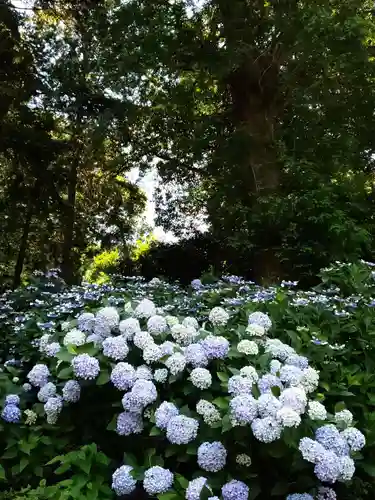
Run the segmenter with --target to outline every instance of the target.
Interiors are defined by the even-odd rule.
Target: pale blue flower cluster
[[[63,400],[69,403],[75,403],[79,401],[80,397],[81,390],[80,385],[77,381],[73,380],[68,380],[65,384],[62,390],[63,398]]]
[[[21,410],[19,409],[20,399],[18,395],[12,394],[6,397],[5,401],[5,405],[2,411],[1,417],[5,422],[12,423],[19,423],[21,419]]]
[[[90,380],[95,379],[99,375],[100,371],[100,367],[99,362],[96,358],[84,353],[74,357],[71,363],[73,368],[74,374],[77,378],[86,380]]]
[[[125,359],[129,352],[129,348],[126,341],[121,335],[117,337],[109,337],[105,339],[102,344],[103,354],[108,357],[117,361]]]
[[[143,431],[143,422],[141,414],[133,412],[125,411],[118,415],[117,421],[117,425],[116,430],[119,435],[127,436],[133,434],[137,434]]]
[[[42,387],[41,387],[39,391],[38,392],[37,397],[40,402],[45,403],[47,402],[49,398],[54,397],[56,394],[57,389],[55,384],[51,382],[49,382]]]
[[[235,480],[231,480],[222,487],[221,491],[223,500],[248,500],[249,488],[246,484],[241,481]]]
[[[36,364],[31,370],[28,374],[27,377],[32,385],[36,387],[41,387],[48,383],[48,377],[50,376],[50,372],[47,366],[43,364]]]
[[[226,463],[227,453],[226,449],[220,442],[216,441],[211,443],[207,442],[202,443],[199,447],[197,453],[198,465],[204,470],[210,472],[217,472],[224,468]]]
[[[126,390],[130,389],[134,385],[136,378],[136,372],[133,366],[128,363],[121,362],[114,366],[110,376],[111,381],[116,388],[120,390]]]
[[[134,491],[136,487],[136,481],[130,473],[133,469],[132,467],[127,465],[123,465],[114,472],[112,476],[112,488],[118,497],[119,496],[128,495]]]
[[[179,415],[179,409],[172,403],[164,401],[157,409],[155,412],[155,425],[161,429],[166,430],[169,422],[175,416]]]
[[[170,419],[167,426],[167,439],[173,444],[187,444],[192,441],[197,437],[199,422],[193,418],[182,415],[178,415]]]
[[[173,473],[169,470],[163,468],[159,466],[154,466],[147,470],[144,475],[143,486],[146,492],[150,495],[155,495],[159,494],[164,493],[169,490],[172,486],[173,482]]]
[[[228,340],[221,336],[208,335],[201,343],[206,355],[209,360],[216,359],[224,359],[228,355],[229,349],[229,344]]]

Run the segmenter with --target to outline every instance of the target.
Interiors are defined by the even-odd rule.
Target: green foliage
[[[102,284],[110,281],[109,274],[114,273],[117,269],[120,259],[120,253],[118,248],[115,248],[111,250],[105,250],[101,252],[94,257],[85,274],[84,278],[87,282],[92,283]]]

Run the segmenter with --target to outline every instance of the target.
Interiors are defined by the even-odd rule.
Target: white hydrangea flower
[[[165,362],[166,367],[168,368],[172,375],[176,375],[184,370],[186,366],[186,358],[180,353],[174,353],[173,355],[169,356]]]
[[[149,318],[147,322],[147,326],[148,332],[152,335],[156,336],[160,335],[166,331],[168,327],[165,317],[158,315],[154,315]]]
[[[296,411],[291,408],[287,407],[282,407],[281,409],[277,411],[276,417],[278,421],[282,424],[283,427],[297,427],[299,426],[301,422],[301,418],[300,416]]]
[[[251,336],[261,337],[265,335],[266,331],[264,327],[260,325],[256,324],[249,324],[246,329],[246,332]]]
[[[63,340],[63,344],[66,346],[71,345],[77,346],[81,346],[85,344],[86,340],[86,334],[83,332],[77,329],[72,329],[66,334]]]
[[[247,355],[257,355],[259,351],[257,344],[253,341],[244,339],[246,340],[244,340],[240,341],[237,346],[237,348],[238,352],[243,353]]]
[[[140,319],[143,318],[147,319],[151,317],[152,316],[156,315],[156,307],[155,305],[151,300],[147,299],[143,299],[137,306],[134,311],[135,316]]]
[[[334,414],[335,423],[341,427],[348,427],[352,425],[353,421],[353,415],[349,410],[345,409]]]
[[[196,318],[192,317],[185,317],[182,322],[182,325],[187,327],[191,327],[197,330],[199,329],[199,324]]]
[[[181,324],[176,324],[171,327],[171,334],[173,338],[176,342],[182,346],[186,346],[192,343],[197,336],[199,332],[194,328],[190,326],[185,326]]]
[[[209,315],[209,319],[212,324],[216,326],[222,326],[226,325],[229,319],[229,314],[221,307],[215,307],[210,311]]]
[[[245,454],[238,454],[236,457],[236,463],[241,466],[247,467],[251,466],[252,462],[251,458],[249,455]]]
[[[105,307],[99,310],[96,315],[96,322],[102,322],[107,324],[111,330],[112,330],[118,327],[120,319],[119,314],[116,308],[111,306],[107,307]]]
[[[61,327],[62,331],[67,331],[71,327],[71,323],[69,321],[65,321],[61,323]]]
[[[136,332],[134,335],[133,339],[134,345],[140,349],[144,349],[149,345],[150,345],[154,344],[154,340],[152,336],[148,332],[144,331],[140,331],[142,332]]]
[[[219,411],[218,410],[213,404],[208,401],[204,400],[200,400],[196,405],[196,410],[198,414],[202,415],[203,419],[206,424],[210,426],[221,420],[221,416]]]
[[[249,365],[249,366],[242,367],[240,370],[240,375],[243,377],[250,378],[254,384],[255,383],[258,381],[259,377],[259,376],[255,368],[254,367]]]
[[[179,319],[175,316],[167,315],[165,318],[167,323],[169,327],[171,327],[177,324],[179,324]]]
[[[211,386],[212,382],[212,378],[211,374],[207,369],[198,367],[198,368],[193,369],[190,375],[190,379],[193,385],[198,388],[201,389],[206,389]]]
[[[144,360],[147,364],[156,362],[161,359],[164,355],[163,350],[157,344],[153,343],[148,343],[150,344],[147,344],[143,351],[143,358]]]
[[[317,401],[310,401],[308,405],[308,415],[310,419],[315,420],[326,420],[327,416],[327,411],[323,404]]]
[[[287,406],[291,408],[300,414],[304,414],[307,403],[307,397],[305,392],[302,388],[298,387],[292,387],[288,388],[281,392],[279,400],[283,406]]]
[[[304,370],[303,371],[303,375],[300,384],[305,390],[308,393],[314,392],[317,389],[319,381],[319,372],[313,368],[309,367]]]
[[[167,381],[168,375],[168,370],[164,368],[160,369],[155,370],[154,375],[154,380],[159,383],[163,383]]]
[[[136,333],[141,332],[141,329],[140,324],[138,319],[134,318],[128,318],[121,321],[120,320],[119,326],[120,334],[125,337],[126,340],[132,340],[135,334]]]

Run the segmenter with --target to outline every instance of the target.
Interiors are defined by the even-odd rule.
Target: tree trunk
[[[30,203],[26,214],[26,218],[24,223],[20,245],[14,272],[13,283],[13,289],[17,288],[21,283],[21,277],[25,259],[27,250],[27,247],[30,229],[33,212],[31,203]]]
[[[73,254],[74,232],[76,204],[76,193],[78,173],[78,152],[74,151],[75,156],[70,169],[68,183],[68,196],[64,219],[65,225],[63,232],[62,262],[61,269],[62,277],[68,285],[74,283],[75,277],[75,264]]]

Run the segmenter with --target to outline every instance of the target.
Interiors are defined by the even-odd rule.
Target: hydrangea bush
[[[351,356],[352,343],[364,342],[363,335],[348,335],[358,311],[366,309],[366,331],[371,332],[371,294],[343,298],[328,282],[325,291],[301,292],[293,290],[294,283],[282,283],[281,287],[263,289],[235,277],[227,277],[215,285],[193,284],[190,291],[156,281],[147,285],[131,279],[127,286],[83,287],[46,292],[23,301],[23,310],[5,294],[2,303],[4,324],[10,331],[11,345],[3,347],[4,363],[0,381],[3,397],[2,419],[5,433],[4,476],[11,482],[14,475],[27,471],[30,460],[40,476],[49,474],[42,469],[54,453],[94,441],[110,459],[104,484],[110,488],[105,497],[137,494],[165,500],[190,499],[232,500],[275,497],[292,500],[333,499],[343,492],[345,498],[361,498],[353,488],[358,471],[372,475],[371,465],[364,457],[371,444],[372,430],[362,412],[362,386],[357,382],[367,375],[345,361]],[[19,461],[18,447],[28,449],[28,441],[35,441],[36,452]],[[369,341],[365,348],[371,361],[371,346]],[[40,293],[38,287],[25,292]],[[352,408],[353,396],[357,405]]]

